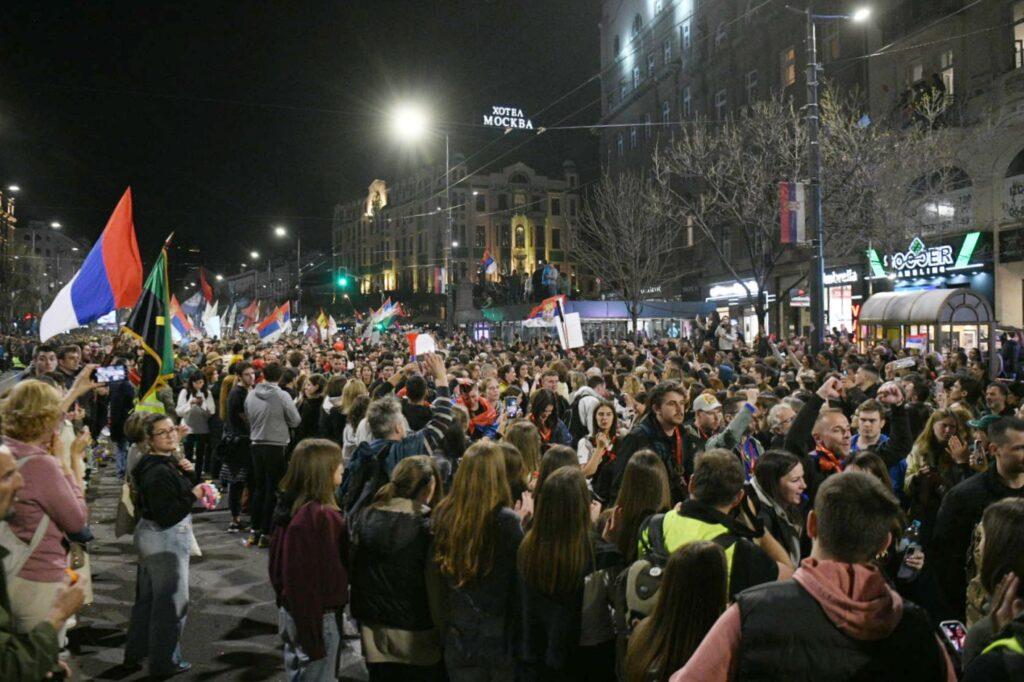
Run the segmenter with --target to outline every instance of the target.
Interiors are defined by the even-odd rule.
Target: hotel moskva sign
[[[514,107],[496,106],[492,106],[492,113],[483,115],[483,125],[505,129],[514,129],[533,130],[534,127],[530,119],[526,118],[522,110]]]

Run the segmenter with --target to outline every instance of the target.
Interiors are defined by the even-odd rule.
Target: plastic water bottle
[[[906,530],[898,545],[898,550],[903,556],[903,560],[898,571],[897,578],[903,580],[913,580],[918,576],[919,570],[907,566],[906,559],[915,552],[920,550],[920,530],[921,524],[919,520],[914,520]]]

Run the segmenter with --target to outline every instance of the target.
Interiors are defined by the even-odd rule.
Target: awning
[[[863,305],[858,324],[993,324],[995,320],[992,309],[985,298],[970,289],[937,289],[923,291],[901,292],[885,292],[874,294]]]

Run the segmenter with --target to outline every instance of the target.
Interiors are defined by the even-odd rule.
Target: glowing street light
[[[403,104],[395,108],[391,115],[391,127],[396,138],[403,142],[414,142],[420,140],[426,135],[428,126],[428,116],[422,108],[414,104]]]
[[[12,184],[7,187],[7,190],[13,193],[21,192],[20,191],[21,189],[19,185],[15,184]]]
[[[222,274],[216,274],[215,277],[216,281],[223,281],[224,278]]]
[[[854,11],[850,17],[851,21],[860,23],[867,20],[871,16],[871,11],[870,7],[860,7]]]
[[[252,260],[255,260],[259,259],[260,255],[258,251],[254,250],[252,251],[251,251],[249,255]]]
[[[283,237],[287,236],[287,229],[282,226],[276,226],[274,229],[275,235],[279,237]]]
[[[57,221],[53,221],[50,223],[50,227],[54,229],[60,229],[62,228],[62,224]]]

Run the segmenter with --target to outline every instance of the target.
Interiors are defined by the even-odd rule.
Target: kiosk
[[[863,304],[857,324],[861,343],[884,339],[904,347],[916,347],[924,353],[936,351],[946,353],[955,348],[978,348],[988,355],[990,376],[998,372],[998,359],[996,355],[995,318],[991,307],[983,295],[970,289],[959,288],[901,292],[884,292],[873,295]]]

